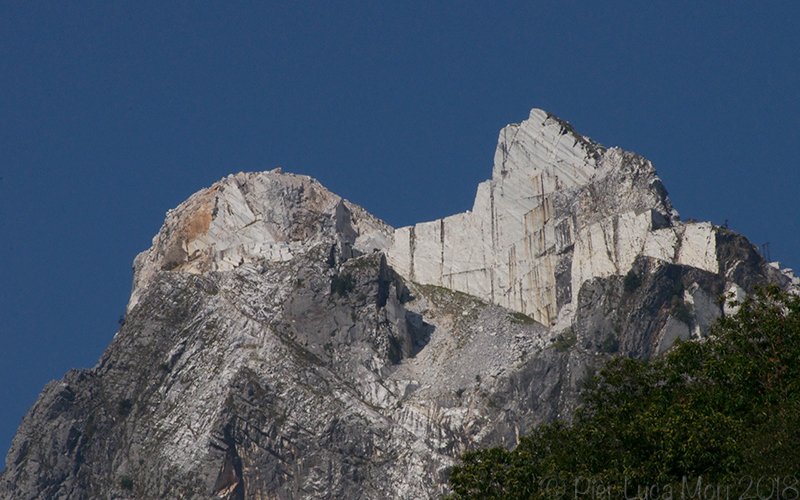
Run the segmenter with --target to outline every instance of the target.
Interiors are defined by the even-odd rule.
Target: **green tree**
[[[557,422],[543,425],[521,440],[513,451],[497,448],[468,452],[450,476],[454,498],[573,498],[578,494],[612,497],[642,495],[643,487],[657,492],[674,491],[702,482],[727,487],[730,494],[740,493],[751,485],[742,478],[765,478],[779,492],[798,497],[800,466],[800,329],[800,298],[774,288],[763,289],[744,302],[736,315],[719,320],[705,341],[681,343],[663,357],[646,362],[622,357],[613,359],[587,385],[582,396],[583,403],[571,423]]]

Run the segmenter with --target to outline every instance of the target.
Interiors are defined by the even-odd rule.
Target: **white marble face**
[[[479,185],[472,211],[396,230],[393,244],[389,251],[389,261],[401,274],[414,281],[455,289],[526,314],[547,325],[555,323],[561,309],[565,309],[584,282],[593,278],[627,273],[637,256],[643,255],[717,272],[714,230],[710,224],[680,224],[651,164],[641,157],[615,149],[608,150],[573,131],[569,125],[535,108],[527,121],[504,128],[500,133],[491,179]]]
[[[441,286],[460,291],[530,316],[546,325],[571,321],[578,292],[589,279],[627,274],[638,255],[718,273],[716,231],[710,223],[681,223],[651,163],[639,155],[616,148],[608,149],[577,133],[568,123],[535,108],[526,121],[507,126],[500,132],[491,179],[478,184],[473,210],[395,230],[327,189],[311,178],[274,171],[231,175],[193,196],[169,214],[151,249],[136,257],[134,289],[128,308],[136,304],[139,291],[156,272],[167,269],[195,273],[225,271],[256,262],[283,262],[334,234],[343,252],[369,253],[376,250],[385,252],[392,267],[402,276],[417,283]]]

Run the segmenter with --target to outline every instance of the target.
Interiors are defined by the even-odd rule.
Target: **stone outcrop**
[[[463,451],[480,446],[513,445],[538,422],[569,417],[577,404],[580,383],[612,355],[647,357],[666,351],[677,340],[705,336],[714,320],[735,307],[719,299],[727,294],[741,298],[762,283],[797,286],[797,278],[765,262],[746,238],[708,223],[681,223],[649,161],[637,155],[594,143],[557,118],[535,109],[528,120],[502,130],[491,180],[480,184],[472,212],[396,230],[308,178],[275,171],[228,176],[170,211],[151,248],[135,258],[133,288],[124,324],[94,369],[71,371],[60,381],[50,383],[25,418],[9,452],[0,482],[1,498],[434,498],[446,492],[447,472]]]
[[[681,224],[651,163],[640,156],[615,148],[607,149],[579,134],[568,124],[536,108],[525,121],[502,129],[495,154],[492,178],[479,185],[472,211],[397,230],[389,256],[394,269],[413,280],[454,289],[529,315],[546,325],[554,325],[561,311],[566,311],[567,323],[572,318],[577,291],[588,280],[627,273],[638,255],[699,268],[714,273],[718,271],[715,230],[710,223]]]
[[[135,258],[133,291],[128,306],[129,311],[138,302],[139,292],[147,288],[149,280],[162,269],[200,274],[212,271],[227,271],[244,265],[255,266],[289,261],[297,254],[333,235],[341,258],[345,259],[357,254],[385,248],[391,237],[391,228],[362,209],[325,189],[316,180],[306,176],[282,175],[279,168],[267,174],[239,173],[195,194],[175,209],[168,212],[163,226],[152,242],[152,247]]]

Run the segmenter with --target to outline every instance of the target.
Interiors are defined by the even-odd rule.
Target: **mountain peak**
[[[791,289],[799,280],[766,263],[746,238],[708,223],[681,223],[651,163],[637,154],[598,145],[548,113],[535,109],[527,120],[502,129],[492,177],[478,185],[473,210],[395,230],[307,177],[275,171],[233,174],[196,193],[168,214],[150,249],[136,257],[133,290],[125,320],[95,368],[68,372],[62,381],[49,384],[22,423],[9,452],[0,482],[1,498],[292,498],[435,498],[447,493],[446,476],[461,452],[483,446],[513,446],[538,423],[571,415],[583,380],[614,356],[648,358],[668,350],[676,341],[702,338],[716,319],[733,311],[720,297],[743,297],[758,285],[771,283]]]
[[[598,169],[597,161],[605,148],[577,133],[569,123],[543,110],[535,108],[530,111],[529,118],[519,123],[508,125],[501,130],[494,158],[493,179],[510,175],[514,176],[522,170],[523,175],[534,173],[546,173],[559,178],[562,185],[568,187],[587,184],[597,173]]]
[[[607,149],[577,132],[569,123],[539,109],[533,109],[528,120],[504,127],[499,134],[491,179],[479,184],[472,211],[397,230],[389,256],[393,266],[402,274],[420,282],[455,289],[528,315],[547,325],[555,323],[561,311],[565,311],[565,324],[569,324],[576,294],[584,282],[593,278],[626,273],[638,255],[642,254],[673,262],[680,260],[716,272],[714,258],[689,260],[661,249],[662,243],[646,243],[651,239],[668,238],[662,244],[673,248],[684,240],[678,217],[652,164],[641,156],[616,148]],[[713,246],[714,236],[708,231],[688,245]],[[666,236],[654,231],[674,226]],[[702,255],[714,255],[713,247],[702,251]]]
[[[178,271],[198,274],[214,271],[228,271],[243,265],[256,265],[272,262],[283,262],[319,243],[337,243],[344,252],[358,251],[364,252],[386,247],[391,234],[391,228],[362,209],[331,192],[311,177],[287,173],[278,168],[271,171],[233,174],[196,193],[176,208],[167,212],[165,220],[150,249],[138,255],[135,261],[134,287],[128,309],[136,304],[141,289],[157,271]]]

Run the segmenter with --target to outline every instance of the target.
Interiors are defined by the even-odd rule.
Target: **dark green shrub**
[[[800,298],[771,287],[744,301],[737,315],[720,319],[705,342],[682,342],[662,357],[644,361],[621,357],[614,359],[584,386],[582,401],[571,422],[555,422],[538,426],[513,449],[495,448],[468,452],[449,475],[454,498],[575,498],[579,485],[581,492],[594,485],[602,488],[602,498],[701,498],[694,494],[697,484],[712,485],[716,497],[739,498],[741,494],[753,494],[750,488],[759,480],[773,488],[771,498],[797,498],[800,465],[800,347]]]
[[[617,339],[613,334],[609,333],[603,340],[600,347],[603,352],[608,353],[616,353],[619,349],[619,343]]]
[[[537,322],[531,317],[523,313],[519,312],[512,312],[510,314],[511,322],[519,324],[533,324]]]
[[[132,491],[133,489],[134,484],[133,479],[129,476],[127,475],[123,475],[120,479],[119,484],[120,482],[120,487],[124,490],[128,491]]]
[[[685,302],[685,301],[674,295],[671,302],[671,313],[675,318],[680,320],[688,325],[692,324],[694,318],[692,313],[690,309]]]
[[[568,330],[558,335],[553,343],[553,347],[560,352],[566,352],[575,345],[577,341],[577,336],[572,330]]]
[[[623,283],[625,292],[632,293],[640,287],[642,282],[640,276],[632,269],[625,275]]]
[[[119,401],[117,409],[120,416],[125,417],[129,415],[131,411],[133,406],[133,402],[128,398]]]
[[[345,296],[354,289],[354,282],[351,275],[347,274],[341,275],[333,275],[331,282],[331,295],[336,294],[340,296]]]

